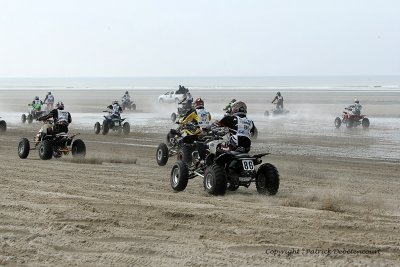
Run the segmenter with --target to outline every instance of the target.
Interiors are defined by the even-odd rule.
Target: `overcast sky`
[[[400,0],[191,0],[59,0],[0,0],[0,77],[137,76],[257,76],[286,75],[400,75]]]

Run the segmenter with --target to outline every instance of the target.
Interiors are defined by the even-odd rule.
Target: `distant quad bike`
[[[271,115],[272,116],[284,115],[288,113],[289,113],[289,111],[285,109],[281,108],[277,109],[279,108],[275,108],[270,111],[268,111],[268,110],[264,112],[264,116],[267,117]]]
[[[7,128],[7,125],[5,121],[4,120],[0,120],[0,134],[6,132]]]
[[[22,160],[28,157],[30,150],[38,150],[40,159],[44,160],[48,160],[52,158],[60,158],[63,154],[66,155],[71,152],[73,158],[84,158],[86,154],[86,147],[84,142],[80,139],[73,140],[75,136],[80,134],[76,134],[71,136],[65,133],[61,133],[53,135],[44,134],[47,132],[47,128],[52,124],[52,120],[44,121],[44,125],[39,132],[34,138],[33,143],[33,148],[31,148],[31,144],[27,138],[21,138],[19,142],[18,149],[18,155]]]
[[[100,132],[104,135],[107,135],[110,130],[119,132],[117,133],[120,134],[123,132],[127,136],[130,132],[130,123],[126,122],[123,121],[127,118],[116,117],[109,115],[111,116],[104,116],[104,119],[102,124],[101,124],[97,121],[94,126],[94,130],[95,134],[99,134]],[[107,111],[102,111],[105,112],[109,112]]]
[[[334,123],[336,128],[340,128],[341,124],[345,124],[347,128],[351,128],[356,127],[360,125],[365,129],[368,129],[370,125],[370,121],[369,120],[365,115],[357,114],[351,114],[350,115],[349,110],[350,109],[346,108],[344,109],[348,111],[344,111],[342,115],[342,120],[340,117],[336,117]]]
[[[136,110],[136,103],[135,105],[134,101],[129,100],[125,100],[123,99],[121,103],[122,103],[122,110],[127,110],[125,109],[132,110]]]
[[[275,166],[269,163],[264,163],[257,170],[255,166],[262,163],[261,158],[269,153],[258,154],[251,156],[249,154],[235,151],[222,151],[217,147],[221,140],[216,140],[206,143],[196,142],[197,151],[193,152],[193,158],[191,163],[187,163],[179,159],[173,166],[170,175],[170,185],[174,191],[183,191],[187,186],[188,180],[199,176],[203,178],[203,185],[206,192],[212,195],[224,195],[226,190],[235,191],[241,186],[248,188],[251,183],[255,182],[258,193],[268,195],[274,195],[278,192],[279,186],[279,174]]]
[[[184,106],[180,107],[178,107],[177,112],[178,113],[173,112],[171,115],[171,118],[172,122],[175,122],[176,120],[181,118],[185,116],[190,110],[191,109]]]
[[[35,120],[43,116],[47,113],[49,112],[45,111],[39,111],[34,109],[30,109],[28,114],[22,114],[21,118],[21,122],[23,123],[28,122],[30,124]]]
[[[171,129],[168,133],[166,139],[166,143],[160,143],[157,149],[156,154],[156,161],[159,166],[164,166],[167,164],[169,157],[177,156],[177,159],[182,160],[185,162],[190,162],[192,159],[192,153],[194,149],[193,143],[197,140],[198,129],[192,124],[188,124],[183,128]]]

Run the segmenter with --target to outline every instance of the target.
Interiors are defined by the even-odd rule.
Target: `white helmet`
[[[353,101],[358,104],[359,104],[359,100],[357,98]]]

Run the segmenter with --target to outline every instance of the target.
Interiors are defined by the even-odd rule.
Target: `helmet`
[[[51,95],[51,93],[52,92],[48,91],[48,95]]]
[[[128,95],[130,93],[127,91],[124,93]]]
[[[232,112],[230,113],[235,114],[246,114],[247,112],[247,107],[245,103],[241,101],[237,101],[239,102],[235,102],[232,107]]]
[[[64,108],[64,106],[63,101],[62,103],[61,101],[56,104],[57,109],[63,110]]]
[[[236,102],[236,99],[232,99],[231,102],[232,103]]]
[[[114,100],[112,104],[115,105],[113,104],[118,104],[118,101],[116,99],[115,102]]]
[[[357,98],[353,101],[358,104],[359,104],[359,100]]]
[[[35,100],[39,100],[39,96],[35,96]]]
[[[277,92],[277,96],[281,96],[281,93],[279,92]]]
[[[197,98],[194,103],[194,107],[197,108],[204,108],[204,102],[201,98]]]

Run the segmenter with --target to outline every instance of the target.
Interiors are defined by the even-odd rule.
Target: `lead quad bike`
[[[0,133],[2,133],[6,132],[7,128],[7,125],[5,121],[4,120],[0,120]]]
[[[160,143],[157,149],[156,154],[156,161],[159,166],[164,166],[167,164],[169,157],[177,156],[177,158],[186,162],[190,162],[192,158],[192,153],[194,149],[194,141],[198,139],[201,132],[200,129],[193,124],[189,123],[183,127],[179,127],[175,129],[171,129],[168,133],[166,137],[166,143]]]
[[[94,126],[94,130],[95,134],[99,134],[101,132],[103,135],[107,135],[110,130],[119,132],[117,133],[120,134],[123,132],[127,136],[130,132],[130,125],[128,122],[124,122],[126,118],[121,118],[119,115],[118,117],[110,115],[108,116],[103,116],[104,118],[103,122],[101,125],[100,122],[96,122]],[[109,114],[109,111],[102,111],[104,112],[108,112]]]
[[[370,125],[370,122],[366,115],[356,114],[350,114],[351,109],[347,108],[344,109],[348,111],[343,111],[342,116],[342,118],[338,117],[336,117],[334,123],[336,128],[340,128],[341,124],[345,124],[347,128],[351,128],[356,127],[360,125],[365,129],[368,129]]]
[[[71,136],[65,133],[61,133],[53,135],[47,133],[47,129],[53,124],[53,120],[44,121],[43,127],[40,129],[38,134],[34,138],[32,143],[26,138],[21,138],[18,145],[18,156],[22,159],[27,158],[31,150],[38,150],[39,155],[40,159],[44,160],[48,160],[52,158],[59,158],[63,155],[67,155],[71,153],[73,158],[84,158],[86,154],[86,147],[84,142],[80,139],[74,140],[75,136],[79,135],[79,133]]]
[[[23,123],[27,122],[30,124],[35,120],[36,120],[41,117],[47,114],[49,112],[47,111],[37,110],[33,108],[31,108],[28,112],[28,114],[22,114],[21,117],[21,122]],[[28,106],[33,106],[30,104],[28,104]]]
[[[241,186],[248,188],[254,182],[259,194],[274,195],[278,192],[280,180],[278,171],[275,166],[269,163],[262,164],[261,158],[270,153],[265,153],[253,155],[239,151],[221,151],[219,147],[221,140],[216,140],[201,142],[196,142],[197,150],[193,152],[192,164],[179,160],[173,165],[170,176],[170,185],[174,191],[183,191],[187,186],[189,180],[199,176],[203,179],[203,185],[206,192],[212,195],[224,195],[226,190],[235,191]],[[257,164],[261,166],[256,168]]]

